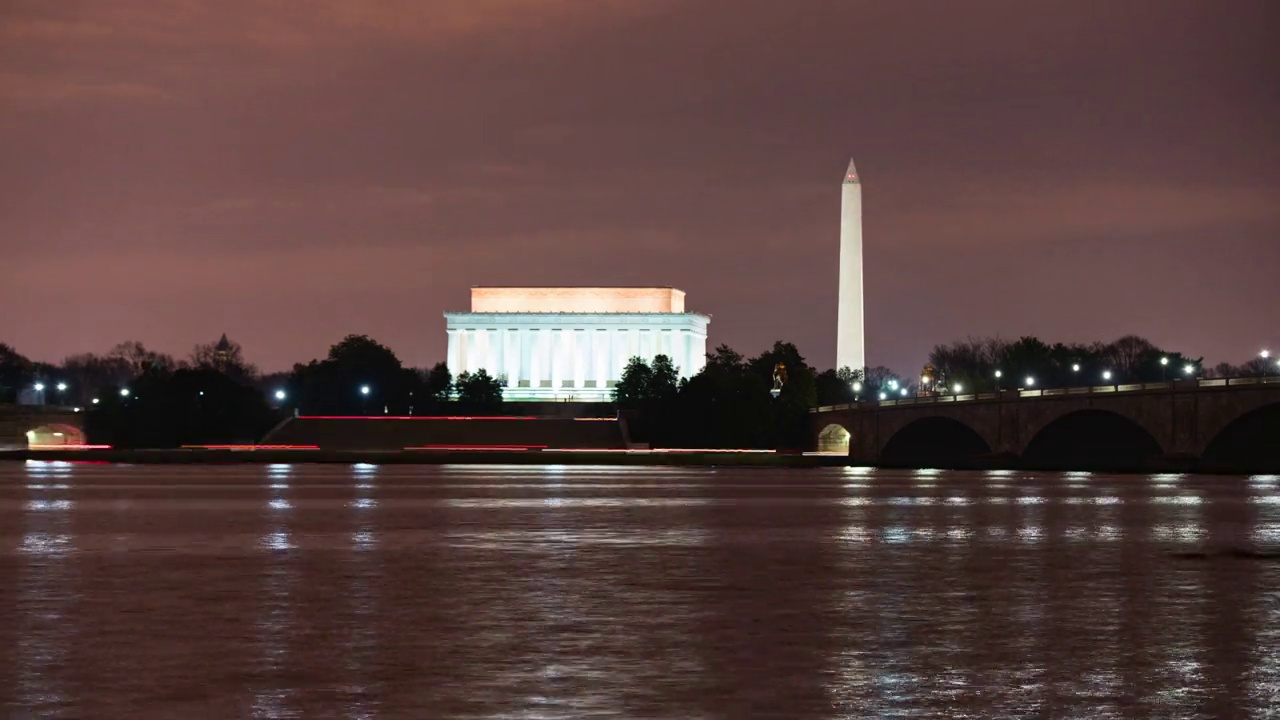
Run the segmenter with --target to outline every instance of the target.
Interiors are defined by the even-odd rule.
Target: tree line
[[[244,359],[242,346],[226,339],[196,346],[185,360],[150,350],[137,341],[122,342],[104,354],[78,354],[56,364],[32,361],[0,342],[0,403],[33,402],[79,407],[85,413],[88,441],[123,447],[176,447],[186,444],[254,443],[261,439],[272,426],[291,414],[368,415],[491,412],[502,405],[502,384],[483,371],[453,376],[443,362],[430,369],[406,368],[392,350],[363,335],[349,335],[331,347],[326,357],[295,365],[291,371],[264,375]]]
[[[1037,388],[1160,382],[1204,376],[1201,358],[1158,347],[1147,339],[1129,334],[1109,343],[1047,343],[1038,338],[1028,336],[1012,341],[992,337],[976,338],[935,346],[929,355],[927,368],[921,377],[942,392],[952,390],[958,385],[965,393],[1029,387]],[[1228,374],[1244,374],[1238,367],[1224,364],[1218,368]]]
[[[150,350],[137,341],[122,342],[104,354],[77,354],[56,365],[30,360],[0,342],[0,403],[13,402],[42,385],[44,403],[77,406],[88,413],[89,440],[124,447],[152,447],[256,441],[274,424],[294,412],[311,415],[379,415],[486,414],[502,408],[503,381],[482,371],[454,376],[443,362],[426,369],[406,366],[389,348],[364,335],[349,335],[333,345],[325,357],[294,365],[291,371],[263,374],[245,360],[241,346],[224,338],[197,346],[183,359]],[[807,446],[809,408],[961,388],[964,393],[1021,387],[1030,379],[1038,387],[1146,382],[1201,376],[1277,375],[1276,359],[1255,358],[1240,365],[1221,364],[1204,372],[1201,359],[1161,348],[1135,335],[1108,343],[1050,344],[1030,336],[1010,342],[999,338],[974,338],[934,347],[923,375],[906,380],[886,367],[818,369],[808,364],[794,344],[778,340],[770,349],[751,359],[722,344],[709,354],[703,370],[683,380],[669,357],[631,360],[615,390],[616,402],[628,415],[634,438],[660,447],[779,448]],[[775,397],[772,392],[779,366],[785,379]]]
[[[849,402],[910,389],[909,385],[886,367],[818,370],[809,364],[792,343],[777,340],[770,349],[750,359],[724,344],[709,353],[703,370],[682,380],[669,357],[659,354],[651,363],[632,357],[614,391],[619,408],[626,413],[632,440],[659,447],[805,450],[810,443],[809,412],[814,406]]]

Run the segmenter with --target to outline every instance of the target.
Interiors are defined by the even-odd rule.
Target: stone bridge
[[[1280,377],[1208,379],[1156,383],[1034,390],[1011,390],[983,394],[913,398],[822,407],[811,411],[812,432],[818,451],[846,453],[854,464],[908,467],[1012,467],[1089,470],[1093,469],[1248,472],[1280,472]]]
[[[0,405],[0,450],[25,449],[32,447],[76,446],[85,444],[84,423],[84,414],[69,407],[38,405]]]

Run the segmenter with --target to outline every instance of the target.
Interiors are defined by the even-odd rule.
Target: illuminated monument
[[[529,287],[472,287],[470,313],[445,313],[448,338],[447,366],[456,375],[481,369],[505,382],[504,400],[556,400],[597,401],[608,400],[629,359],[637,356],[649,362],[660,353],[671,358],[682,378],[694,375],[704,367],[709,316],[684,311],[685,292],[671,288]]]
[[[842,186],[839,269],[838,319],[836,369],[847,367],[856,370],[865,368],[863,284],[861,186],[854,163],[851,158]]]

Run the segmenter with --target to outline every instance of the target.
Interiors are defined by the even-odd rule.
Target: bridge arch
[[[837,423],[832,423],[825,426],[819,433],[816,448],[818,452],[845,455],[849,454],[851,434],[845,427]]]
[[[1022,461],[1030,467],[1053,469],[1101,468],[1119,470],[1142,470],[1163,452],[1161,445],[1151,432],[1133,418],[1112,410],[1089,408],[1067,413],[1047,423],[1031,436],[1022,453]]]
[[[1226,423],[1209,440],[1201,456],[1201,462],[1208,468],[1227,466],[1246,469],[1272,470],[1280,465],[1280,401],[1247,410]]]
[[[38,426],[25,432],[28,448],[85,445],[85,436],[82,429],[73,425],[58,423],[51,423]]]
[[[978,457],[992,452],[990,445],[978,432],[968,425],[956,419],[940,415],[933,415],[909,422],[894,433],[885,444],[880,455],[881,464],[891,466],[952,468],[973,466]]]

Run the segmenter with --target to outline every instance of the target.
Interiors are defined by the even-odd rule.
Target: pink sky
[[[444,359],[444,310],[466,310],[470,285],[670,285],[688,291],[688,309],[713,315],[710,340],[754,354],[777,339],[791,340],[818,367],[834,361],[840,181],[853,155],[864,183],[868,362],[914,373],[934,343],[991,334],[1077,341],[1140,333],[1160,345],[1217,361],[1243,362],[1265,346],[1280,348],[1280,9],[1268,0],[1112,2],[847,2],[751,0],[522,0],[169,2],[17,0],[0,7],[0,340],[35,358],[52,361],[133,338],[178,356],[226,331],[266,371],[318,356],[346,333],[368,333],[417,366]]]

